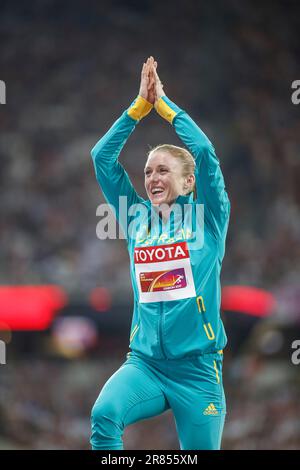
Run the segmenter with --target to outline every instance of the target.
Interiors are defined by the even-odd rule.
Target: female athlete
[[[91,152],[97,179],[106,199],[113,207],[119,222],[125,232],[131,227],[127,240],[132,284],[134,292],[134,307],[129,346],[130,350],[124,363],[105,384],[92,409],[92,428],[91,443],[93,449],[123,449],[122,435],[127,425],[158,415],[171,408],[173,413],[181,450],[220,449],[226,410],[222,379],[222,356],[227,340],[220,314],[220,274],[229,219],[230,205],[218,159],[211,142],[184,110],[180,108],[166,96],[157,72],[157,63],[151,56],[143,66],[139,94],[135,100],[94,147]],[[171,124],[186,148],[169,145],[159,145],[150,151],[145,167],[145,187],[149,200],[142,199],[136,192],[126,172],[118,160],[119,154],[139,121],[149,113],[153,107],[160,116]],[[129,208],[126,217],[118,218],[121,196],[125,197]],[[192,207],[192,222],[178,216],[186,206]],[[135,212],[131,207],[139,207],[139,224],[132,225]],[[205,208],[201,213],[194,210],[197,206]],[[176,216],[172,215],[176,206]]]

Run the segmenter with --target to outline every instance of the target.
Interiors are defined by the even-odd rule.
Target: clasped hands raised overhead
[[[140,84],[139,95],[153,105],[163,96],[165,95],[163,88],[163,84],[162,84],[157,72],[157,63],[151,55],[143,65],[141,73],[141,80]]]

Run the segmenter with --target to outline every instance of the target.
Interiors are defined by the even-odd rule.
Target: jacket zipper
[[[163,343],[162,330],[163,312],[163,302],[159,302],[160,310],[159,328],[159,332],[160,344],[162,354],[165,359],[167,358]]]

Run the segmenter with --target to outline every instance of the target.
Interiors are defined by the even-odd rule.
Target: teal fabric
[[[175,202],[181,206],[189,203],[193,214],[197,214],[197,204],[204,204],[204,223],[202,227],[197,217],[190,222],[175,217],[170,224],[171,229],[166,238],[165,225],[159,218],[154,218],[151,203],[138,195],[118,158],[122,149],[138,123],[130,117],[126,110],[91,151],[97,179],[107,201],[111,204],[122,229],[126,234],[133,220],[133,216],[127,213],[120,217],[120,196],[125,196],[128,208],[140,203],[146,210],[137,229],[137,237],[127,236],[127,243],[130,259],[130,270],[134,296],[134,305],[130,337],[130,349],[129,358],[123,365],[105,384],[92,410],[92,431],[91,442],[93,449],[123,449],[122,434],[126,425],[160,414],[169,409],[173,411],[181,449],[219,449],[220,445],[226,410],[222,379],[222,354],[218,353],[225,347],[227,340],[220,314],[220,302],[221,298],[220,275],[225,249],[225,240],[229,221],[230,205],[218,159],[213,146],[206,136],[185,111],[170,101],[167,97],[162,97],[166,104],[176,112],[172,125],[176,133],[195,159],[196,195],[179,196]],[[157,247],[186,241],[189,251],[191,272],[196,294],[189,297],[175,300],[144,302],[138,289],[136,277],[135,250],[147,247]],[[202,228],[204,241],[202,246],[194,245]]]
[[[92,410],[92,426],[91,445],[94,450],[119,450],[123,449],[122,437],[125,427],[138,421],[156,416],[171,408],[174,415],[175,423],[178,434],[180,450],[198,450],[202,449],[219,450],[226,412],[226,406],[222,380],[222,356],[218,354],[206,354],[183,359],[167,360],[161,360],[151,359],[140,354],[132,353],[128,359],[105,384]],[[218,380],[216,372],[215,366],[218,372]]]
[[[225,347],[227,340],[220,314],[220,302],[221,298],[220,275],[225,249],[225,241],[229,219],[230,205],[218,159],[213,146],[207,137],[186,112],[181,109],[166,97],[162,97],[167,105],[177,113],[172,124],[179,137],[194,157],[196,164],[195,174],[197,199],[193,201],[193,195],[177,197],[176,203],[183,205],[189,203],[193,208],[195,214],[195,204],[204,204],[204,245],[198,249],[193,249],[192,240],[186,239],[186,235],[182,235],[182,222],[172,224],[176,242],[187,241],[190,251],[190,257],[196,296],[185,299],[163,302],[141,303],[139,297],[135,274],[134,251],[137,246],[156,246],[168,243],[160,237],[164,229],[162,224],[151,227],[151,236],[140,244],[133,237],[128,237],[127,244],[129,252],[131,277],[134,294],[134,306],[130,336],[132,335],[131,350],[156,359],[176,359],[221,350]],[[147,216],[140,226],[149,228],[151,216],[151,203],[137,194],[125,170],[118,160],[121,151],[138,122],[129,117],[126,110],[91,151],[97,179],[106,199],[114,209],[118,220],[125,233],[133,220],[128,214],[120,220],[119,213],[119,196],[126,196],[128,207],[139,203],[148,209]],[[199,310],[199,296],[203,301],[203,308]],[[196,231],[201,229],[196,226]]]

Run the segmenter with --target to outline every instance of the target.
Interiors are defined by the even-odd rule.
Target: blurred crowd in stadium
[[[263,2],[257,7],[250,1],[183,2],[117,1],[68,2],[45,0],[27,3],[3,1],[1,5],[0,34],[0,77],[7,85],[7,104],[0,109],[0,180],[1,188],[0,211],[0,284],[57,284],[63,286],[74,301],[85,299],[89,291],[97,286],[107,287],[113,296],[128,304],[131,299],[128,259],[125,242],[96,239],[96,207],[104,200],[95,180],[90,151],[93,145],[137,95],[141,63],[149,53],[157,57],[166,94],[190,113],[212,140],[220,159],[232,208],[222,279],[223,284],[247,284],[271,290],[277,299],[276,320],[282,323],[300,324],[300,164],[299,151],[300,119],[299,108],[291,103],[291,82],[300,78],[298,65],[300,16],[297,2]],[[100,386],[120,363],[121,358],[73,362],[33,360],[9,363],[0,370],[0,447],[49,448],[88,448],[89,412]],[[297,366],[291,364],[289,351],[281,360],[244,350],[244,354],[232,357],[228,353],[225,376],[230,412],[224,434],[223,448],[300,448],[300,437]],[[143,197],[143,166],[148,149],[160,143],[179,143],[173,131],[154,112],[134,131],[120,159]],[[126,448],[177,448],[176,434],[169,415],[129,427],[125,433]]]

